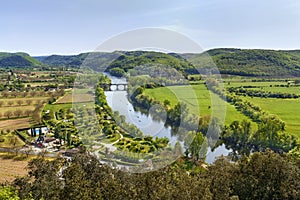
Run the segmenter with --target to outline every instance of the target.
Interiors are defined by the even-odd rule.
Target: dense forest
[[[155,64],[168,66],[176,69],[176,70],[181,72],[186,75],[189,74],[193,74],[198,73],[194,66],[189,62],[176,54],[168,54],[157,52],[134,51],[132,52],[126,52],[111,63],[107,70],[108,71],[113,75],[115,75],[119,76],[123,74],[123,75],[131,69],[136,68],[134,67],[150,64]]]
[[[217,66],[221,74],[227,74],[247,76],[300,76],[300,51],[295,50],[291,51],[261,50],[263,49],[243,49],[221,48],[219,49],[213,49],[205,52],[201,54],[186,54],[182,55],[187,59],[194,65],[198,68],[202,68],[209,69],[213,66]]]
[[[101,68],[117,76],[121,76],[130,69],[138,66],[150,64],[156,64],[169,66],[181,72],[185,75],[199,73],[218,72],[215,67],[223,74],[227,74],[247,76],[300,76],[300,50],[285,51],[281,50],[244,49],[221,48],[209,50],[200,54],[182,54],[142,51],[118,51],[110,53],[93,52],[91,53],[84,53],[77,55],[70,55],[66,56],[58,55],[31,57],[25,53],[0,53],[0,67],[8,67],[49,66],[64,66],[77,68],[83,65]]]
[[[154,199],[203,199],[207,200],[212,199],[282,199],[299,199],[300,193],[300,160],[290,155],[280,155],[269,151],[262,153],[254,153],[249,157],[243,157],[235,163],[230,162],[224,158],[220,158],[211,165],[207,166],[198,161],[188,159],[183,157],[179,159],[171,165],[156,171],[146,173],[136,174],[129,173],[101,164],[96,158],[85,153],[79,154],[71,160],[57,159],[51,161],[43,158],[38,158],[31,161],[28,166],[29,172],[27,176],[18,178],[11,184],[0,187],[0,199],[81,199]]]
[[[39,66],[43,65],[43,64],[29,55],[25,53],[0,53],[0,68],[3,67],[32,67]]]

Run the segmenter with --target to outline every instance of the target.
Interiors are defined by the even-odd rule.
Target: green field
[[[259,106],[264,110],[270,114],[274,114],[276,115],[286,123],[286,131],[300,138],[300,114],[299,116],[300,110],[300,99],[286,99],[264,98],[258,98],[256,97],[252,98],[246,97],[247,100]]]
[[[82,91],[80,91],[76,90],[76,93],[72,93],[70,92],[66,93],[63,97],[59,98],[55,103],[55,104],[68,103],[72,103],[72,102],[76,103],[85,102],[92,102],[94,101],[94,97],[90,94],[84,93],[83,89]],[[83,93],[78,93],[81,92]]]
[[[53,113],[59,111],[61,109],[65,110],[69,109],[73,107],[73,105],[72,103],[64,103],[60,104],[48,104],[44,107],[44,111],[47,111],[48,110]],[[88,108],[94,108],[94,103],[86,102],[88,103],[79,103],[73,104],[79,107]]]
[[[221,118],[226,115],[225,120],[225,124],[229,124],[235,120],[241,120],[245,119],[250,120],[250,119],[239,112],[235,108],[235,107],[225,102],[221,99],[215,94],[209,92],[206,88],[204,84],[199,85],[185,86],[176,86],[166,87],[151,89],[147,89],[144,93],[162,102],[167,99],[171,102],[171,106],[174,106],[179,100],[187,104],[190,112],[194,114],[199,114],[200,116],[209,115],[213,112],[213,116]]]

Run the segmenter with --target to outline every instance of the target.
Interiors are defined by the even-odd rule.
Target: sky
[[[171,0],[85,0],[2,0],[0,8],[0,52],[26,52],[34,56],[42,55],[61,54],[66,55],[92,51],[102,43],[114,36],[127,31],[149,27],[160,28],[175,31],[186,36],[197,43],[205,50],[222,47],[277,49],[300,49],[300,0],[294,0]]]

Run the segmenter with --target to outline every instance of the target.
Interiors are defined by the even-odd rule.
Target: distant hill
[[[170,66],[186,74],[192,74],[197,73],[197,69],[203,72],[211,72],[212,66],[217,66],[220,73],[225,74],[248,76],[300,76],[300,50],[294,50],[290,51],[278,50],[246,49],[223,48],[209,50],[201,54],[182,54],[142,51],[132,51],[128,52],[122,51],[118,51],[111,53],[94,52],[92,53],[84,53],[77,55],[67,55],[69,56],[58,55],[31,57],[25,53],[0,53],[0,67],[18,67],[51,66],[65,66],[77,68],[81,66],[87,66],[91,68],[103,70],[119,74],[121,74],[136,66],[151,64],[158,64]]]
[[[157,64],[169,66],[185,74],[193,74],[197,73],[197,71],[193,65],[185,59],[183,58],[179,55],[174,53],[170,54],[167,54],[159,52],[139,51],[131,51],[129,52],[123,52],[123,54],[113,61],[107,69],[106,71],[113,72],[114,72],[114,69],[120,69],[126,72],[130,69],[134,68],[134,67],[143,65],[152,64]]]
[[[113,69],[120,69],[124,71],[122,72],[127,72],[128,70],[140,65],[145,65],[151,63],[166,65],[173,67],[178,70],[188,74],[191,73],[196,73],[194,66],[184,59],[179,55],[174,53],[168,54],[158,52],[138,51],[132,51],[128,52],[122,51],[115,51],[117,52],[110,53],[96,52],[79,54],[79,55],[62,56],[58,55],[54,55],[43,57],[34,57],[45,64],[49,66],[65,66],[74,67],[87,66],[93,68],[102,69],[102,71],[111,72],[113,73]]]
[[[300,50],[285,51],[281,50],[272,50],[250,49],[242,49],[222,48],[220,49],[213,49],[208,51],[201,54],[184,54],[183,56],[197,67],[204,69],[208,69],[212,66],[216,65],[222,74],[228,74],[250,76],[300,76]]]
[[[91,52],[89,53],[83,53],[76,55],[56,55],[46,56],[34,57],[38,60],[48,66],[62,66],[78,68],[82,66],[87,66],[93,68],[105,68],[110,65],[111,61],[122,55],[116,52],[112,53],[98,52]]]
[[[36,59],[45,64],[49,66],[63,66],[78,67],[80,66],[87,56],[89,54],[85,53],[81,53],[83,54],[75,55],[55,55],[47,56],[33,57]]]
[[[7,67],[33,67],[42,66],[43,64],[26,53],[1,53],[0,51],[0,68]]]

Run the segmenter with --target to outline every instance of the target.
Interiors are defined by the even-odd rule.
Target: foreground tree
[[[0,200],[19,200],[20,198],[18,196],[17,190],[11,187],[5,186],[1,186],[0,189]]]
[[[19,192],[20,199],[25,199],[31,196],[35,199],[133,199],[141,199],[145,200],[154,199],[217,199],[267,199],[299,199],[300,193],[300,166],[290,161],[287,156],[282,156],[270,151],[263,153],[254,153],[249,157],[244,157],[236,163],[232,163],[224,158],[217,159],[214,164],[210,165],[206,169],[200,166],[187,172],[188,160],[181,159],[169,166],[152,172],[137,174],[126,173],[102,164],[94,157],[86,153],[77,155],[69,161],[61,159],[52,160],[52,161],[41,158],[32,160],[29,164],[29,172],[28,176],[16,179],[13,185]]]

